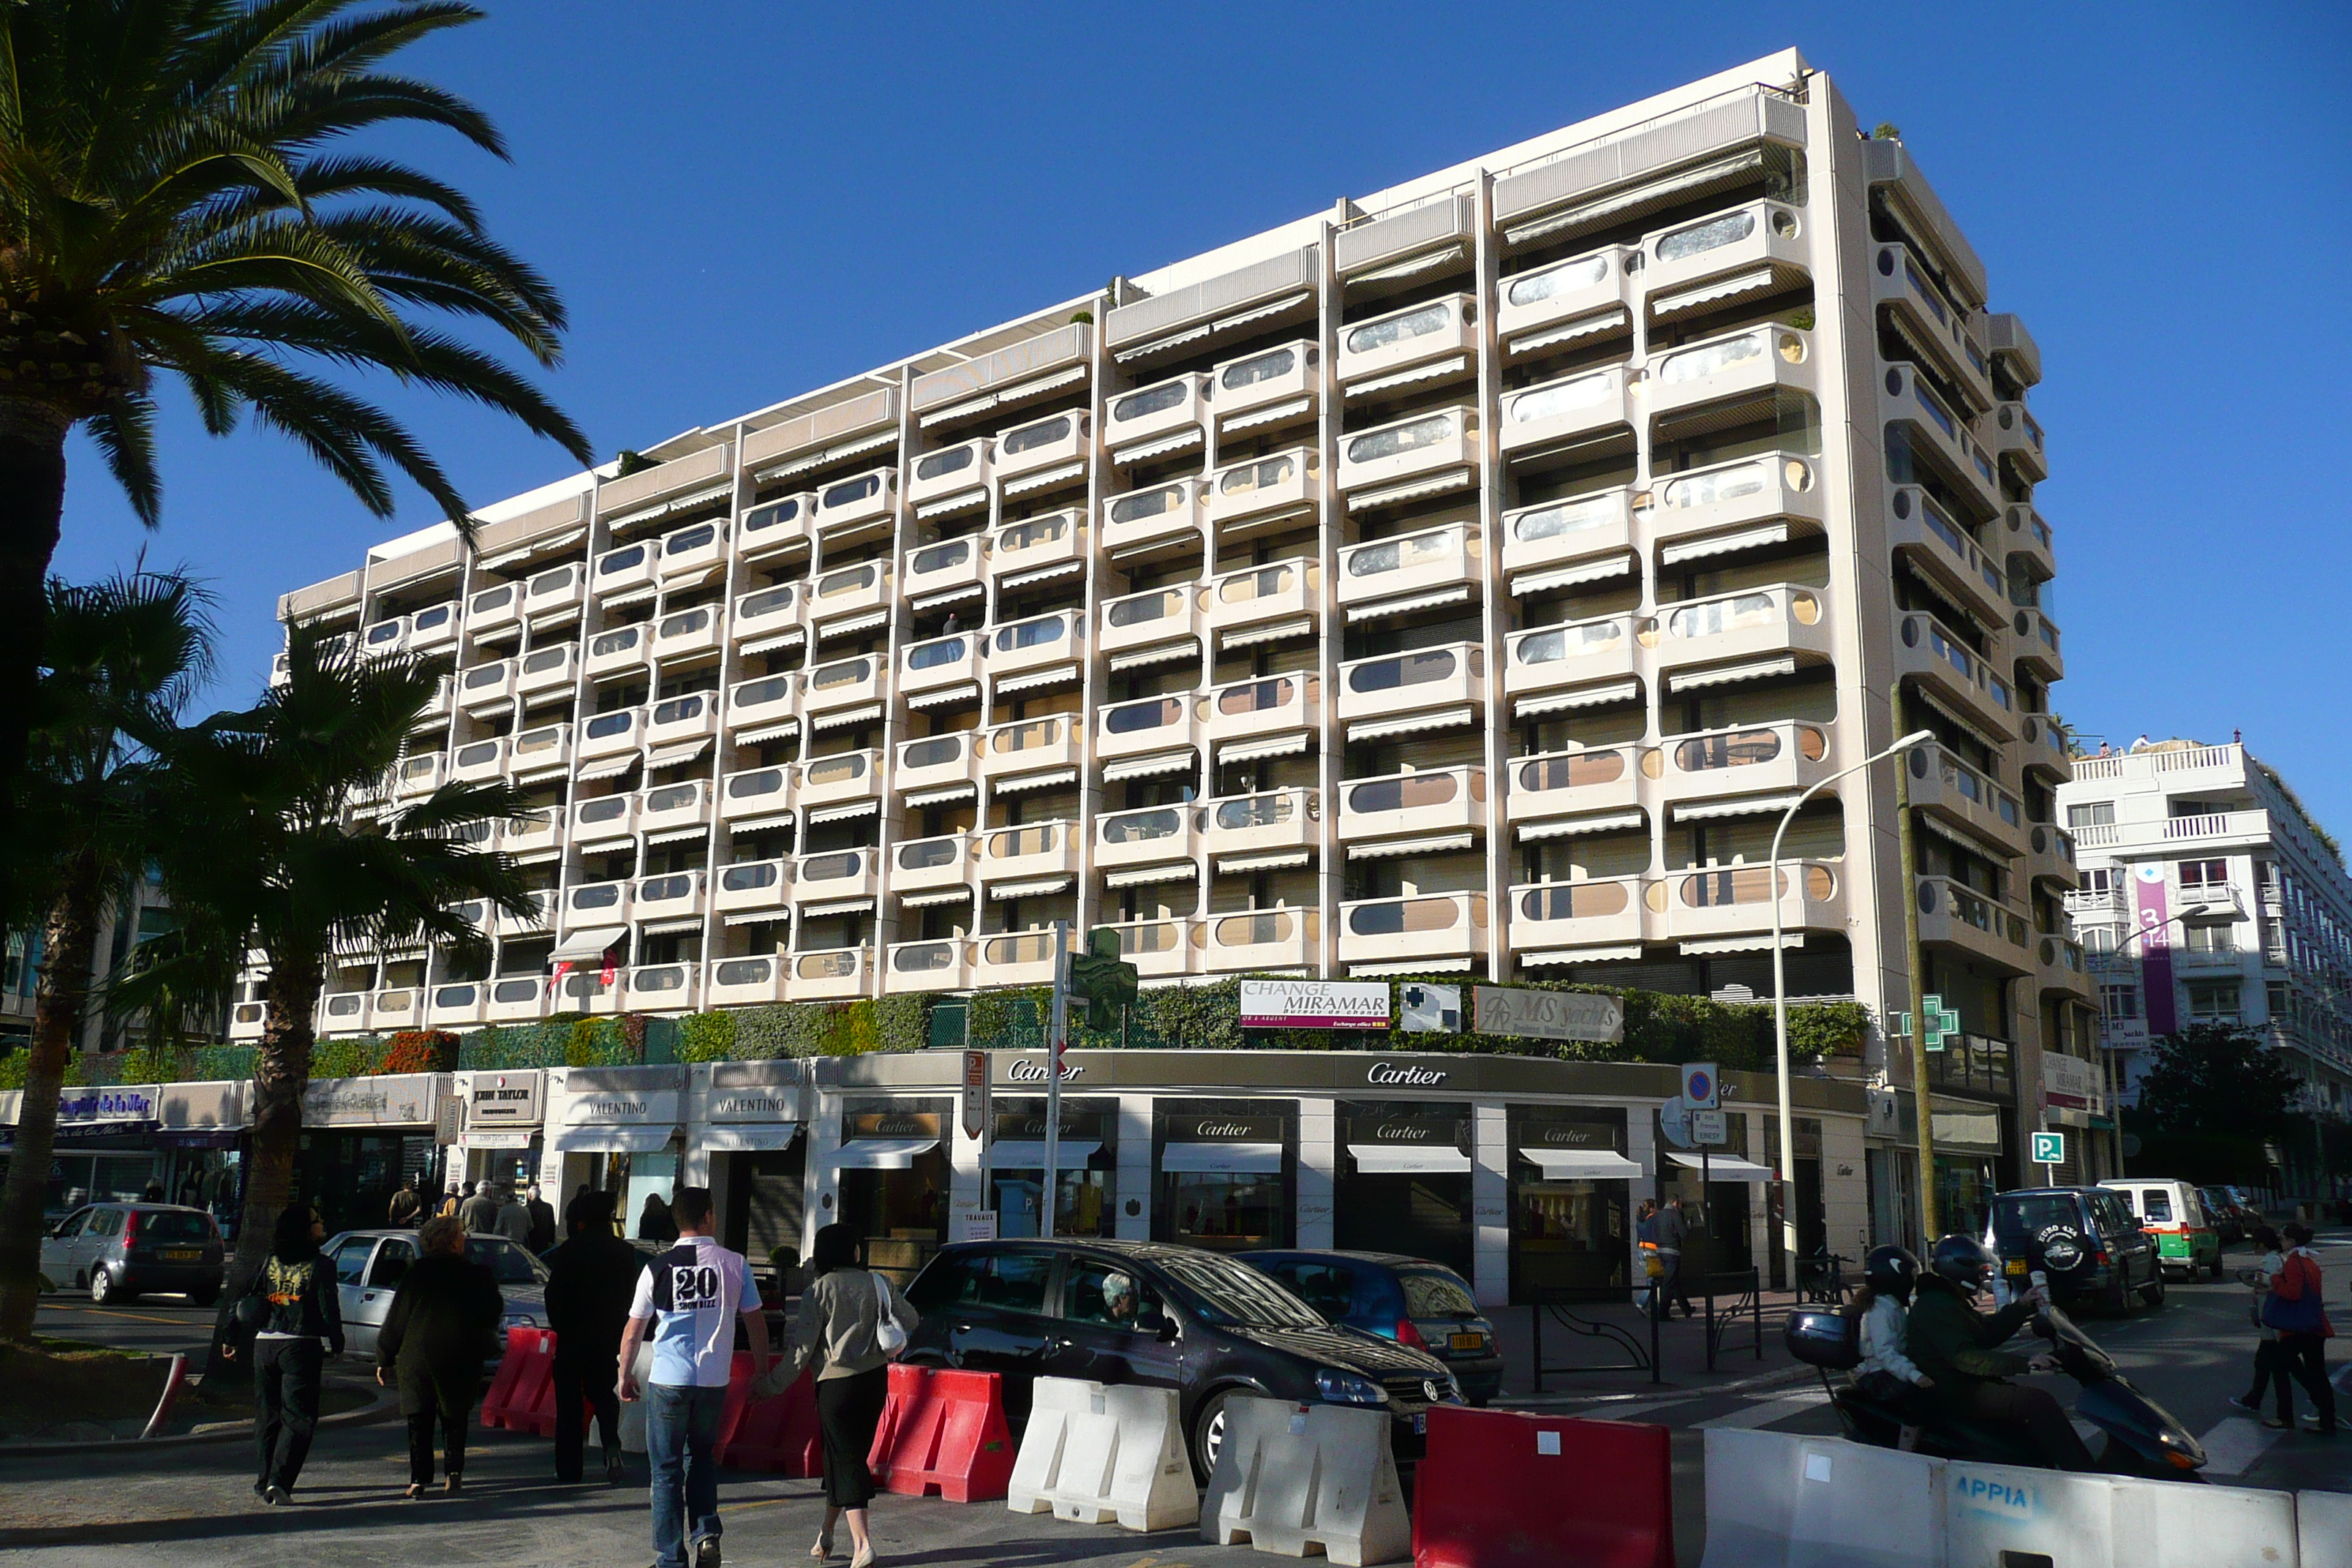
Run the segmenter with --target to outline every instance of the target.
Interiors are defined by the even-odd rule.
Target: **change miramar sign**
[[[1385,982],[1344,982],[1275,979],[1240,981],[1239,1022],[1243,1028],[1317,1028],[1385,1031],[1391,1021],[1391,985]]]

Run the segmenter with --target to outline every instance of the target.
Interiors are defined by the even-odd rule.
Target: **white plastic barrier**
[[[2352,1568],[2352,1493],[2306,1490],[2294,1494],[2301,1568]]]
[[[624,1450],[630,1453],[643,1454],[647,1451],[647,1408],[645,1392],[650,1381],[653,1363],[653,1349],[650,1343],[641,1343],[634,1365],[634,1374],[640,1392],[639,1399],[620,1405],[619,1437]]]
[[[1939,1460],[1828,1438],[1737,1429],[1707,1428],[1705,1434],[1706,1544],[1703,1568],[1937,1568],[1941,1564]]]
[[[2114,1481],[2114,1510],[2111,1530],[2116,1568],[2296,1568],[2298,1518],[2294,1494],[2233,1486],[2120,1479]]]
[[[1382,1410],[1290,1404],[1250,1395],[1229,1399],[1218,1460],[1202,1507],[1202,1539],[1227,1546],[1245,1538],[1255,1550],[1298,1557],[1318,1547],[1334,1563],[1351,1568],[1406,1560],[1412,1553],[1411,1528],[1391,1446],[1389,1415]]]
[[[2103,1568],[2116,1562],[2113,1525],[2117,1482],[2107,1478],[2033,1468],[1951,1461],[1942,1466],[1943,1524],[1946,1568],[2010,1568],[2014,1562],[2045,1558],[2052,1568]]]
[[[1092,1524],[1113,1522],[1131,1531],[1150,1531],[1192,1525],[1200,1516],[1200,1496],[1193,1484],[1176,1390],[1047,1377],[1034,1381],[1032,1410],[1008,1487],[1008,1509],[1022,1515],[1050,1511],[1059,1520]]]

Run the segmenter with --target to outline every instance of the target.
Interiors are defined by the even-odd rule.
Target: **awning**
[[[793,626],[768,637],[752,640],[742,645],[739,651],[745,656],[763,654],[780,649],[803,641],[806,637],[805,627]]]
[[[1625,680],[1573,689],[1569,690],[1521,698],[1515,704],[1514,716],[1522,717],[1637,700],[1642,692],[1639,680]]]
[[[1154,776],[1197,770],[1198,763],[1194,752],[1188,750],[1106,763],[1102,769],[1102,777],[1105,783]]]
[[[1162,1172],[1187,1173],[1279,1173],[1283,1163],[1283,1145],[1270,1142],[1170,1142],[1164,1145],[1160,1163]]]
[[[1444,973],[1466,973],[1473,967],[1473,959],[1465,956],[1454,958],[1423,959],[1395,963],[1350,964],[1348,972],[1349,976],[1368,978],[1398,975]]]
[[[874,798],[807,811],[806,816],[809,826],[814,826],[877,814],[881,804]]]
[[[1007,1141],[992,1142],[989,1152],[989,1166],[993,1173],[1013,1170],[1044,1170],[1045,1144],[1041,1141]],[[1057,1150],[1057,1170],[1072,1170],[1084,1166],[1103,1146],[1098,1140],[1066,1139],[1060,1140]]]
[[[1466,370],[1469,362],[1466,354],[1455,354],[1417,367],[1349,384],[1345,388],[1344,396],[1353,398],[1453,374]]]
[[[992,794],[999,796],[1075,783],[1078,776],[1077,770],[1072,767],[1055,769],[1039,773],[992,779],[991,783]]]
[[[1185,860],[1166,865],[1113,871],[1105,874],[1104,882],[1107,887],[1120,888],[1193,880],[1199,869],[1195,862]]]
[[[728,825],[731,833],[739,837],[752,835],[791,827],[796,826],[797,818],[793,813],[786,812],[731,821]]]
[[[486,1130],[478,1131],[469,1130],[462,1137],[460,1145],[468,1150],[526,1150],[538,1134],[532,1130]]]
[[[600,958],[602,954],[625,939],[627,928],[620,926],[584,929],[567,935],[556,944],[550,955],[551,961],[573,961]]]
[[[723,924],[730,928],[746,925],[774,923],[788,920],[790,911],[782,909],[726,914]]]
[[[705,1127],[698,1140],[699,1146],[707,1152],[719,1152],[782,1151],[790,1148],[802,1133],[802,1125],[797,1122],[778,1123],[719,1123]]]
[[[977,681],[966,681],[958,684],[908,695],[906,700],[910,708],[924,710],[947,707],[967,701],[977,700],[981,695],[981,689]]]
[[[644,923],[639,929],[642,935],[651,936],[683,933],[700,931],[703,922],[698,916]]]
[[[1751,815],[1759,815],[1784,811],[1799,797],[1793,794],[1675,805],[1672,819],[1676,823]]]
[[[1470,848],[1475,841],[1473,833],[1465,831],[1459,833],[1353,843],[1347,847],[1349,859],[1381,858],[1456,851]]]
[[[992,683],[994,692],[1000,697],[1007,693],[1047,687],[1066,681],[1075,682],[1081,679],[1079,666],[1074,663],[1042,670],[996,679]]]
[[[1787,522],[1774,522],[1768,524],[1682,541],[1664,546],[1661,552],[1662,564],[1674,564],[1685,561],[1787,542],[1790,533]]]
[[[800,728],[800,721],[794,717],[773,724],[740,731],[733,737],[737,745],[759,745],[796,734]]]
[[[646,835],[646,843],[650,847],[702,838],[707,836],[708,827],[697,826]]]
[[[1521,1157],[1539,1166],[1546,1180],[1638,1180],[1647,1175],[1642,1164],[1612,1151],[1578,1150],[1522,1147],[1519,1151]]]
[[[869,910],[875,907],[876,900],[871,894],[858,897],[805,904],[799,907],[799,913],[805,918],[816,918]]]
[[[1773,1172],[1768,1167],[1740,1158],[1709,1154],[1704,1161],[1709,1181],[1753,1183],[1769,1183],[1775,1179]],[[1698,1153],[1670,1150],[1669,1156],[1675,1163],[1696,1172],[1702,1168],[1702,1156]]]
[[[1446,492],[1469,486],[1474,482],[1474,472],[1465,467],[1421,480],[1360,492],[1349,496],[1348,505],[1350,512],[1364,511]]]
[[[1218,874],[1232,874],[1284,868],[1307,864],[1311,853],[1305,847],[1220,858],[1214,865]]]
[[[708,750],[712,742],[709,736],[650,751],[645,758],[648,769],[675,766],[693,760]]]
[[[1601,558],[1543,571],[1525,573],[1514,577],[1511,583],[1511,592],[1516,595],[1541,593],[1558,588],[1601,581],[1632,573],[1636,567],[1636,558],[1631,553],[1620,552]]]
[[[1127,466],[1156,457],[1181,451],[1202,441],[1202,432],[1197,426],[1187,428],[1174,435],[1113,452],[1111,459],[1116,466]]]
[[[909,792],[901,796],[905,805],[918,807],[932,805],[973,795],[978,786],[969,781],[921,791]]]
[[[1507,353],[1516,356],[1618,329],[1630,330],[1630,317],[1623,306],[1614,306],[1551,329],[1527,333],[1508,340],[1505,345]]]
[[[923,504],[915,509],[918,521],[926,521],[986,506],[989,499],[986,488],[979,488],[937,501]]]
[[[887,609],[877,609],[845,617],[837,621],[824,622],[817,626],[817,637],[824,638],[847,635],[884,625],[888,620],[889,613]]]
[[[1313,405],[1312,396],[1302,396],[1237,415],[1223,422],[1220,427],[1222,433],[1234,433],[1283,420],[1309,411]]]
[[[1069,561],[1039,567],[1001,578],[998,585],[1001,591],[1012,590],[1080,574],[1085,570],[1086,563],[1082,561]]]
[[[1682,956],[1701,956],[1732,952],[1768,952],[1773,947],[1769,931],[1734,936],[1685,941],[1680,943],[1678,951]],[[1800,949],[1805,944],[1802,932],[1783,932],[1780,946],[1790,949]]]
[[[846,709],[813,717],[809,721],[812,729],[820,731],[843,728],[876,720],[883,715],[883,706],[877,702]]]
[[[1636,942],[1629,944],[1607,944],[1527,952],[1520,953],[1517,961],[1523,968],[1641,959],[1643,952],[1643,944]]]
[[[583,764],[573,776],[576,782],[594,781],[617,776],[625,773],[639,760],[637,753],[632,752],[623,753],[615,757],[602,759]]]
[[[1347,617],[1350,624],[1467,601],[1473,590],[1465,584],[1423,594],[1348,607]]]
[[[680,1130],[675,1123],[645,1125],[587,1125],[561,1127],[549,1133],[544,1151],[549,1153],[654,1152],[665,1149]]]
[[[1477,717],[1477,710],[1470,705],[1455,707],[1351,724],[1347,734],[1349,743],[1392,735],[1440,730],[1473,724]]]
[[[919,908],[968,901],[971,892],[968,886],[959,886],[944,889],[900,894],[899,901],[904,908]]]
[[[1766,267],[1716,280],[1695,288],[1660,296],[1652,300],[1652,313],[1661,318],[1702,305],[1771,288],[1777,276],[1773,267]]]
[[[1760,147],[1749,147],[1731,155],[1626,187],[1608,195],[1555,209],[1505,228],[1505,242],[1514,248],[1565,228],[1596,223],[1612,216],[1624,218],[1647,213],[1679,198],[1739,177],[1764,165],[1764,153]]]
[[[501,553],[479,563],[481,570],[504,574],[509,567],[519,564],[539,554],[553,552],[578,543],[586,539],[585,528],[574,528],[533,541],[522,546]]]
[[[1645,820],[1643,813],[1634,811],[1524,823],[1518,827],[1518,837],[1521,842],[1607,832],[1643,826]]]
[[[1271,319],[1307,303],[1315,297],[1310,290],[1286,296],[1265,304],[1218,319],[1212,323],[1212,331],[1223,331],[1244,325]]]
[[[793,461],[756,471],[753,476],[755,484],[764,485],[835,462],[897,444],[898,433],[894,420],[891,427],[882,433],[841,444]]]
[[[1115,672],[1200,657],[1200,647],[1197,639],[1189,637],[1182,640],[1131,652],[1111,656],[1108,667]]]
[[[1668,679],[1668,690],[1673,693],[1748,680],[1793,674],[1797,668],[1794,657],[1782,657],[1673,674]]]
[[[1316,628],[1313,617],[1301,616],[1225,631],[1219,635],[1219,647],[1224,650],[1277,641],[1311,633]]]
[[[909,607],[919,613],[925,613],[984,595],[984,586],[976,583],[969,583],[909,600]]]
[[[1085,471],[1085,464],[1083,460],[1056,466],[1034,475],[1027,476],[1003,484],[1003,494],[1008,497],[1032,492],[1077,477]]]
[[[1216,754],[1221,764],[1303,752],[1307,747],[1309,736],[1303,731],[1290,734],[1234,742],[1218,746]]]
[[[1346,1145],[1360,1173],[1402,1173],[1408,1174],[1464,1173],[1473,1170],[1472,1157],[1453,1147],[1423,1147],[1405,1144],[1352,1143]]]
[[[988,889],[989,897],[995,900],[1007,900],[1045,896],[1059,892],[1070,886],[1075,879],[1067,875],[1013,882],[991,884]]]
[[[854,1139],[823,1156],[823,1164],[836,1169],[910,1170],[917,1157],[938,1148],[939,1139]]]

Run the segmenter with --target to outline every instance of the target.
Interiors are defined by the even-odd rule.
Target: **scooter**
[[[2045,1304],[2032,1324],[2032,1331],[2049,1342],[2057,1368],[2080,1384],[2075,1414],[2105,1433],[2105,1442],[2094,1456],[2105,1473],[2201,1483],[2208,1456],[2193,1434],[2122,1374],[2112,1359],[2060,1309]],[[1877,1398],[1850,1376],[1832,1381],[1832,1372],[1851,1373],[1860,1361],[1859,1323],[1835,1310],[1800,1309],[1791,1312],[1784,1328],[1784,1342],[1794,1358],[1817,1369],[1848,1439],[1886,1448],[1899,1447],[1905,1412],[1895,1402]],[[1932,1457],[2038,1468],[2045,1461],[2011,1430],[1946,1417],[1932,1419],[1920,1428],[1913,1451]]]

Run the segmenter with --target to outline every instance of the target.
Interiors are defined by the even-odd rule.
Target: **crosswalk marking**
[[[1762,1427],[1778,1421],[1797,1415],[1829,1403],[1830,1397],[1825,1392],[1814,1389],[1755,1403],[1744,1409],[1695,1423],[1698,1428],[1744,1429]]]
[[[2245,1474],[2284,1434],[2281,1429],[2264,1427],[2257,1421],[2245,1415],[2224,1418],[2200,1438],[2210,1459],[2204,1473],[2213,1476],[2240,1476]]]

